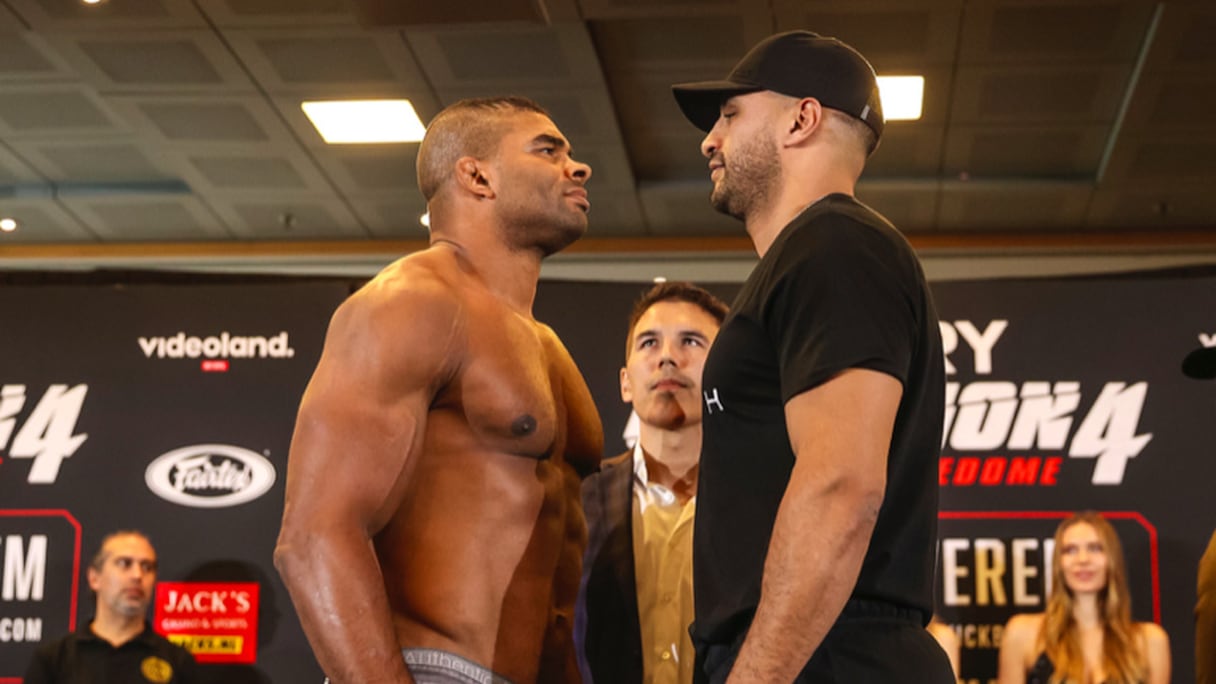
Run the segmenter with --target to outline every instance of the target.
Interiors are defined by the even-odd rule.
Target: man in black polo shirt
[[[947,656],[923,628],[931,614],[937,507],[936,470],[944,413],[944,366],[937,316],[919,264],[909,244],[888,221],[853,197],[854,186],[884,127],[875,74],[861,54],[835,39],[793,30],[764,40],[745,56],[725,80],[675,86],[676,99],[686,116],[707,134],[701,145],[714,185],[710,199],[715,209],[742,220],[761,259],[741,290],[709,353],[703,376],[704,407],[702,454],[694,531],[695,620],[692,633],[703,678],[714,684],[799,682],[864,684],[870,682],[953,683]]]
[[[105,536],[88,569],[88,584],[96,595],[96,613],[94,618],[74,632],[39,647],[24,676],[24,684],[196,684],[200,681],[195,661],[190,653],[155,633],[146,619],[157,571],[156,551],[143,534],[135,531],[121,531]]]

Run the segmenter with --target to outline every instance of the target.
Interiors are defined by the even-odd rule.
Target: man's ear
[[[100,588],[100,573],[90,565],[87,570],[87,579],[89,588],[95,592]]]
[[[788,128],[784,131],[787,145],[797,145],[806,141],[819,129],[823,122],[824,114],[821,103],[815,98],[802,98],[796,104],[792,111],[793,117],[788,120]]]
[[[633,399],[632,389],[626,368],[622,367],[620,370],[620,389],[622,401],[626,403],[632,403]]]
[[[467,156],[457,160],[455,178],[459,187],[466,191],[483,199],[492,199],[496,196],[488,175],[488,167],[483,161]]]

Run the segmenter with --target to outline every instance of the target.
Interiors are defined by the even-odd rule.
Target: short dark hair
[[[104,536],[98,546],[97,549],[90,562],[90,567],[100,572],[109,554],[105,549],[106,545],[112,540],[119,537],[132,536],[141,538],[151,546],[151,542],[147,535],[140,531],[135,529],[125,529],[112,532]]]
[[[465,155],[483,159],[493,154],[504,133],[504,115],[522,112],[531,112],[550,116],[543,107],[529,98],[513,95],[459,100],[442,110],[429,124],[418,152],[416,166],[419,189],[428,203],[452,174],[456,161]]]
[[[626,358],[628,358],[632,343],[632,336],[637,323],[646,312],[657,303],[668,301],[686,302],[697,306],[715,319],[720,326],[724,321],[730,308],[721,300],[705,289],[689,282],[660,282],[644,292],[634,304],[628,324],[626,344]]]

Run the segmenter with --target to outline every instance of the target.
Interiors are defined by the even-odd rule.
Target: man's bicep
[[[900,381],[887,373],[852,367],[821,384],[794,396],[784,406],[791,445],[798,460],[808,458],[823,461],[815,465],[831,472],[849,473],[863,477],[877,475],[885,479],[885,467],[902,389]]]
[[[372,535],[396,508],[410,459],[420,445],[437,377],[442,371],[442,356],[434,352],[434,338],[427,339],[427,322],[415,319],[414,325],[401,325],[387,319],[384,311],[340,311],[332,323],[323,355],[301,402],[291,449],[288,485],[288,514],[294,499],[318,520],[364,525]]]

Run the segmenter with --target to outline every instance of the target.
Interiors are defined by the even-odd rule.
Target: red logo
[[[259,604],[259,587],[258,583],[162,582],[157,587],[154,628],[172,642],[182,646],[191,652],[199,663],[254,663],[256,659]]]

